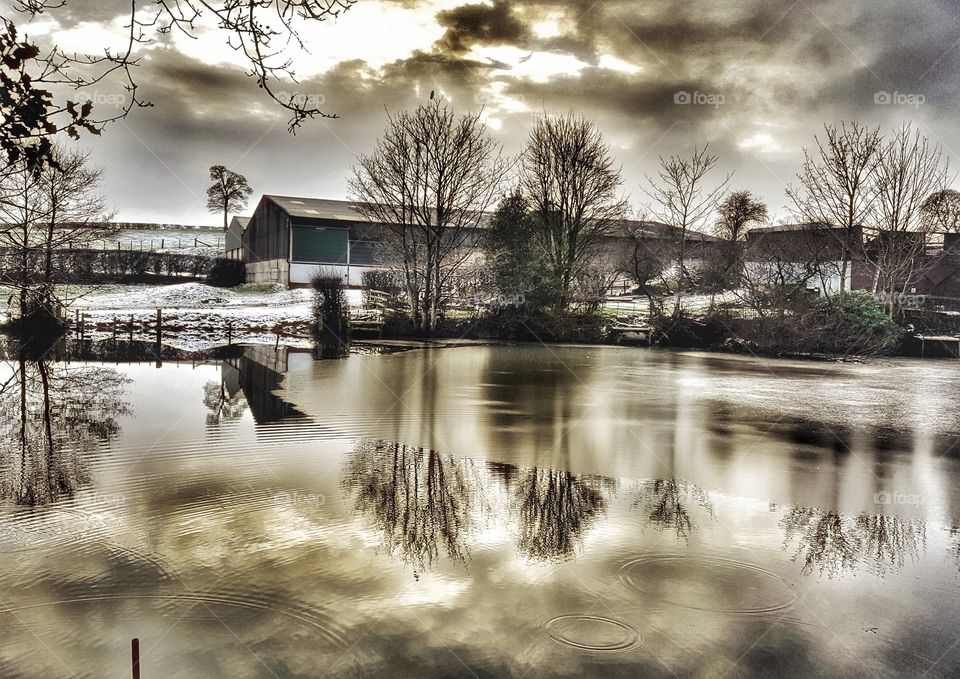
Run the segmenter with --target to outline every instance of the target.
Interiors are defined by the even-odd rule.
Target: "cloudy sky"
[[[449,98],[457,110],[483,109],[486,121],[507,152],[517,153],[536,115],[574,110],[597,121],[623,168],[624,193],[638,211],[645,203],[644,176],[654,171],[659,156],[686,152],[707,142],[721,158],[721,171],[735,171],[731,188],[748,188],[764,196],[776,216],[786,215],[784,189],[797,172],[802,152],[825,122],[854,119],[888,128],[909,120],[941,145],[960,163],[960,79],[960,27],[955,0],[707,0],[694,3],[663,0],[537,0],[466,3],[455,0],[360,0],[338,19],[303,28],[309,52],[291,52],[300,83],[274,87],[319,101],[340,119],[307,121],[295,137],[286,132],[287,115],[260,92],[215,26],[201,23],[194,38],[176,35],[160,38],[141,49],[137,78],[154,108],[136,111],[89,144],[95,162],[105,168],[107,196],[124,220],[216,224],[218,219],[204,210],[208,166],[221,163],[247,176],[255,192],[342,198],[355,155],[370,151],[389,111],[412,106],[434,91]],[[67,49],[95,51],[120,39],[129,9],[129,1],[69,0],[67,5],[23,29],[38,40],[54,40]],[[109,91],[98,94],[104,106],[110,106]]]

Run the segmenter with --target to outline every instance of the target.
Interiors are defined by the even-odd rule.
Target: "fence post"
[[[139,638],[133,638],[131,643],[132,667],[132,679],[141,679],[140,666],[140,661]]]

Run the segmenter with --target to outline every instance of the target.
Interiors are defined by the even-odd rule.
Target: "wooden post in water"
[[[141,679],[140,668],[140,659],[139,638],[133,638],[131,642],[132,677],[132,679]]]
[[[118,320],[116,316],[113,318],[112,331],[112,339],[116,341],[117,330]]]
[[[227,334],[228,346],[232,344],[232,321],[228,321],[227,324]]]
[[[134,316],[132,313],[129,318],[129,322],[128,331],[129,339],[132,343],[134,334]]]
[[[157,307],[156,314],[156,359],[157,367],[160,367],[161,363],[161,354],[162,346],[161,342],[162,338],[162,309]]]

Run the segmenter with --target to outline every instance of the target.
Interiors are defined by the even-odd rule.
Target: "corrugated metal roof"
[[[354,206],[355,204],[349,201],[316,198],[270,195],[264,195],[263,198],[272,201],[292,217],[315,218],[333,219],[343,221],[369,222],[369,219],[360,214]]]
[[[355,202],[331,199],[264,194],[262,198],[271,201],[292,217],[310,218],[369,223],[371,220],[358,211]],[[660,222],[650,221],[625,220],[619,224],[624,235],[629,228],[639,226],[652,233],[667,233],[675,228]],[[691,231],[687,237],[692,240],[715,241],[719,239],[714,236]],[[477,225],[482,228],[486,228],[494,213],[485,212]]]

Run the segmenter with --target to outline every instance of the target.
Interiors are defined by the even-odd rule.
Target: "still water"
[[[0,563],[0,677],[129,677],[131,638],[140,638],[144,678],[217,677],[958,676],[960,660],[960,363],[880,360],[859,364],[808,363],[629,348],[476,346],[419,350],[318,361],[292,350],[250,346],[209,358],[145,360],[133,349],[95,358],[82,350],[1,363]]]

